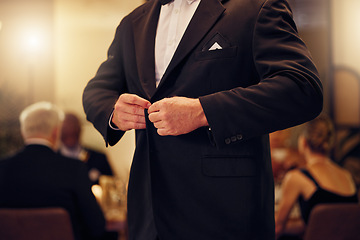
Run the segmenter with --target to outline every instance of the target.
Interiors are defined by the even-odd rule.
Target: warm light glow
[[[39,52],[42,48],[44,44],[45,40],[44,39],[44,34],[43,34],[39,31],[30,31],[26,33],[25,33],[23,37],[24,45],[26,51],[31,52]]]
[[[40,40],[38,36],[32,35],[34,36],[30,36],[28,39],[28,46],[31,48],[38,48],[40,45]]]
[[[0,32],[2,28],[2,22],[0,20]]]
[[[102,192],[102,188],[101,186],[96,184],[97,185],[93,185],[91,188],[92,191],[94,195],[98,202],[101,202],[102,194],[103,190]]]

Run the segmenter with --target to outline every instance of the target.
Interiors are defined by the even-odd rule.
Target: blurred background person
[[[276,234],[279,239],[290,239],[290,237],[285,238],[286,234],[301,234],[308,220],[311,211],[315,205],[325,203],[358,203],[357,190],[354,181],[350,173],[333,162],[329,155],[332,149],[335,137],[333,124],[327,116],[322,115],[305,124],[298,140],[298,148],[300,153],[304,155],[306,163],[305,167],[289,171],[285,176],[282,185],[282,197],[280,201],[279,209],[276,213],[275,221],[276,223]],[[289,215],[293,207],[298,200],[302,218],[302,226],[289,224]]]
[[[61,131],[61,140],[60,153],[65,156],[70,157],[81,160],[82,162],[86,163],[88,170],[88,174],[91,181],[92,185],[99,184],[99,179],[101,175],[108,175],[112,176],[113,174],[111,167],[109,163],[106,155],[97,151],[83,147],[80,140],[81,134],[81,123],[79,119],[76,114],[66,112]]]
[[[271,160],[274,179],[275,208],[275,213],[278,209],[279,205],[282,195],[281,185],[284,177],[287,172],[293,169],[305,166],[305,160],[303,155],[299,154],[297,143],[299,128],[298,126],[294,127],[281,130],[277,131],[270,134],[270,140]],[[293,208],[290,215],[291,218],[300,218],[300,213],[298,203]]]
[[[298,152],[297,145],[297,139],[298,135],[297,133],[298,126],[281,130],[277,131],[269,134],[270,140],[270,145],[272,165],[275,184],[280,184],[283,178],[287,171],[304,166],[305,162],[304,157]]]
[[[57,107],[48,102],[40,102],[32,105],[23,110],[20,116],[20,122],[21,132],[25,143],[25,147],[15,155],[0,162],[0,208],[28,208],[51,207],[61,207],[69,211],[75,238],[77,240],[102,239],[105,227],[105,220],[101,209],[91,191],[91,185],[87,173],[87,169],[85,164],[79,161],[62,156],[55,151],[58,145],[61,125],[64,115]]]

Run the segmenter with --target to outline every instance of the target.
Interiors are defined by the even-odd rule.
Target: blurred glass
[[[100,202],[100,204],[107,220],[126,220],[127,192],[127,186],[126,182],[121,179],[117,177],[112,176],[102,175],[99,180],[100,188],[101,186],[102,192]]]

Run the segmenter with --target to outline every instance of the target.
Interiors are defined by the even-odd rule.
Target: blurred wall
[[[360,29],[358,25],[360,21],[360,17],[359,13],[360,9],[360,1],[356,0],[333,1],[332,13],[333,17],[333,33],[332,37],[333,41],[333,53],[334,75],[333,96],[332,100],[334,103],[333,113],[335,121],[339,127],[346,129],[351,128],[360,128],[360,95],[360,63]]]
[[[54,50],[53,1],[45,0],[0,0],[0,158],[7,156],[16,152],[24,145],[20,134],[18,116],[23,108],[33,102],[43,100],[54,101]]]
[[[333,61],[335,66],[345,66],[350,68],[360,74],[360,29],[359,25],[360,21],[360,0],[343,0],[339,1],[335,0],[332,0],[332,14],[333,18],[332,22],[333,28],[333,33],[332,37],[333,41]]]

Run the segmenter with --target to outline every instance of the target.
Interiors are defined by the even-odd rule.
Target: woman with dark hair
[[[315,119],[304,124],[302,133],[299,135],[298,144],[299,152],[304,155],[306,162],[306,167],[289,171],[285,176],[282,185],[282,198],[275,218],[276,224],[276,235],[278,237],[287,232],[286,224],[291,210],[295,203],[299,202],[303,223],[307,223],[310,213],[314,206],[321,203],[358,202],[356,186],[350,173],[333,162],[328,156],[331,151],[334,143],[334,128],[332,122],[325,115],[321,115]]]

